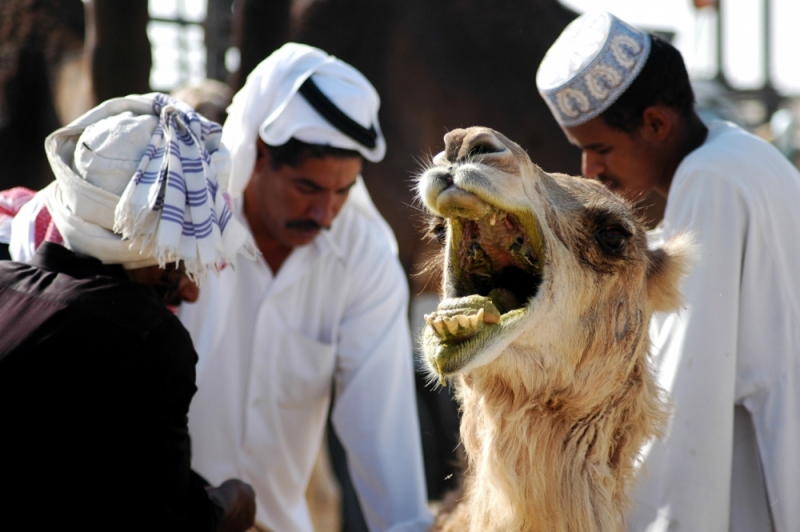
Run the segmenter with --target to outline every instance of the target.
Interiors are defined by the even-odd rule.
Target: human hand
[[[223,516],[218,532],[245,532],[254,525],[256,508],[254,490],[250,485],[237,479],[228,479],[217,488],[207,488],[209,498],[223,509]]]

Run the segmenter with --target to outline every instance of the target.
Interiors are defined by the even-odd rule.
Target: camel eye
[[[625,249],[628,237],[631,236],[629,232],[619,227],[612,227],[599,230],[595,235],[596,240],[606,254],[618,255],[622,253]]]

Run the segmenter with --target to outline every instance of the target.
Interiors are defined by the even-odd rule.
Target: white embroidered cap
[[[569,127],[580,125],[598,116],[611,106],[636,78],[646,62],[651,48],[651,40],[648,34],[629,25],[610,13],[585,13],[570,23],[547,52],[538,69],[536,81],[538,90],[550,108],[555,118],[562,126]]]

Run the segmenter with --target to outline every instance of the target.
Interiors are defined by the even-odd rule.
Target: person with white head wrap
[[[686,306],[675,314],[653,317],[652,329],[654,363],[659,371],[659,384],[669,393],[676,408],[663,439],[641,450],[642,472],[626,524],[632,532],[679,530],[718,532],[800,531],[800,506],[793,503],[800,488],[800,354],[800,249],[794,244],[800,221],[800,173],[776,148],[731,123],[715,120],[705,125],[696,112],[692,87],[680,53],[667,41],[629,25],[609,13],[585,13],[570,24],[547,52],[537,74],[537,87],[569,140],[583,151],[582,168],[585,176],[598,179],[631,200],[645,199],[653,191],[667,201],[663,220],[650,236],[655,243],[682,233],[692,233],[701,255],[682,286]]]
[[[155,93],[108,100],[46,138],[45,149],[56,179],[30,202],[31,209],[11,221],[10,241],[13,259],[29,259],[39,243],[33,233],[38,213],[44,206],[58,233],[57,242],[74,251],[97,258],[107,264],[121,264],[127,269],[178,262],[184,264],[186,273],[194,280],[203,279],[208,269],[216,271],[235,260],[238,253],[254,260],[256,247],[241,223],[232,218],[227,193],[219,188],[227,186],[230,163],[229,153],[220,142],[221,127],[199,115],[185,104],[162,94]]]
[[[184,305],[179,316],[193,336],[199,355],[198,392],[190,412],[194,467],[213,483],[236,472],[253,485],[257,493],[257,525],[262,530],[310,532],[313,524],[304,495],[322,441],[332,397],[331,421],[347,453],[350,473],[370,530],[426,530],[432,521],[427,505],[413,377],[413,360],[407,317],[408,289],[391,230],[375,208],[359,175],[362,160],[381,161],[386,149],[378,118],[380,100],[374,88],[357,69],[317,48],[289,42],[254,68],[229,108],[222,139],[231,152],[232,166],[228,191],[235,200],[235,214],[248,224],[263,254],[256,263],[244,263],[211,280],[195,305]]]
[[[109,99],[70,124],[48,136],[44,146],[57,180],[47,188],[44,200],[67,247],[109,263],[122,264],[128,269],[156,264],[162,267],[169,262],[182,262],[192,279],[204,276],[208,268],[216,270],[234,259],[240,251],[255,258],[252,240],[238,221],[231,219],[230,210],[219,183],[226,184],[230,157],[220,141],[221,127],[197,114],[185,104],[161,94]]]
[[[209,270],[221,270],[242,254],[255,258],[254,242],[243,226],[233,216],[217,180],[226,181],[229,162],[227,151],[219,143],[222,128],[161,93],[110,99],[46,138],[45,146],[56,180],[37,194],[18,188],[0,195],[6,237],[13,239],[18,219],[18,249],[31,255],[26,262],[0,261],[0,398],[7,407],[0,412],[0,421],[7,435],[0,458],[3,480],[15,488],[5,498],[8,522],[26,523],[44,507],[48,516],[80,516],[83,529],[245,531],[254,523],[255,501],[252,487],[231,477],[213,488],[191,472],[187,416],[195,385],[196,353],[187,332],[169,306],[197,299],[197,284]],[[40,497],[42,478],[56,478],[70,486],[56,497]]]

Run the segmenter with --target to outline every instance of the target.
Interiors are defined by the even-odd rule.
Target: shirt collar
[[[76,253],[60,245],[45,241],[39,247],[29,262],[33,266],[47,270],[63,272],[73,274],[87,274],[100,275],[123,279],[128,279],[122,266],[118,264],[104,264],[96,258]]]
[[[339,260],[344,261],[346,258],[341,248],[340,244],[334,236],[338,229],[337,223],[342,223],[341,217],[346,207],[346,204],[333,221],[330,230],[322,230],[314,240],[314,244],[317,246],[321,253],[331,252],[334,253]]]

